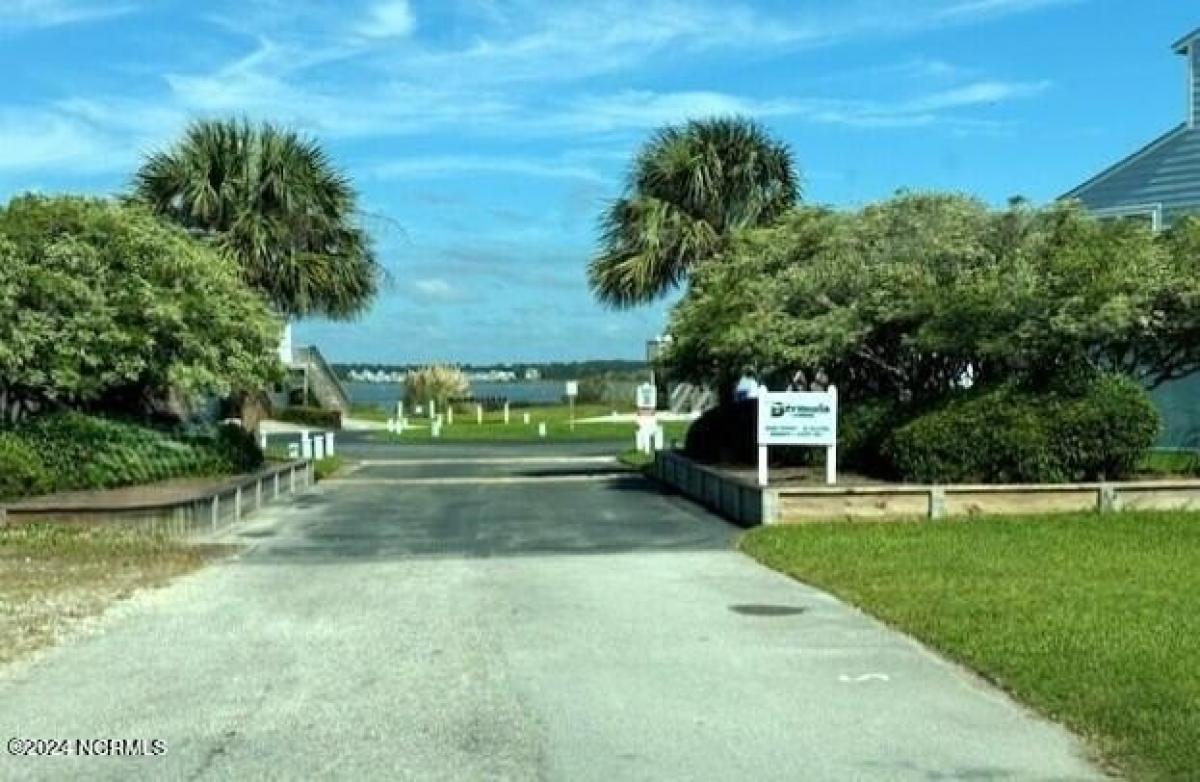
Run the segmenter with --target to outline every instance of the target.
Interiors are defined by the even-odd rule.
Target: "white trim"
[[[1138,204],[1104,208],[1090,209],[1089,212],[1097,218],[1120,218],[1125,217],[1150,216],[1152,231],[1158,232],[1163,229],[1163,206],[1160,202],[1150,204]]]
[[[1186,51],[1188,62],[1188,104],[1189,108],[1188,115],[1188,127],[1194,130],[1197,126],[1197,115],[1196,94],[1200,86],[1197,81],[1200,76],[1196,71],[1196,41],[1192,40],[1188,45]]]

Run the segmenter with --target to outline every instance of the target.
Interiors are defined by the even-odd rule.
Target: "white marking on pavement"
[[[890,677],[886,674],[882,673],[868,673],[854,676],[843,674],[838,677],[839,681],[845,683],[862,683],[870,681],[881,681],[885,682],[890,681]]]

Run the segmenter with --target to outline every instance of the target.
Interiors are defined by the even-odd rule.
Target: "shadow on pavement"
[[[668,494],[638,474],[624,478],[574,483],[553,482],[498,485],[403,486],[339,484],[296,499],[296,514],[271,535],[246,536],[260,544],[245,560],[264,564],[283,561],[339,564],[351,560],[402,559],[412,557],[502,557],[605,554],[629,552],[709,550],[729,549],[739,530],[682,498]]]

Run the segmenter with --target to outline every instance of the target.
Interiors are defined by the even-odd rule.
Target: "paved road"
[[[0,759],[2,778],[358,779],[767,780],[1057,780],[1095,777],[1073,738],[828,596],[767,571],[731,549],[735,530],[680,498],[666,496],[639,478],[595,474],[597,464],[529,462],[431,465],[378,464],[262,515],[239,532],[250,552],[116,609],[94,633],[0,678],[0,736],[162,738],[168,754],[145,759]],[[346,447],[377,459],[594,457],[594,448],[509,447],[478,452],[357,446],[351,438]],[[470,476],[521,478],[513,483],[471,484]],[[453,483],[431,485],[414,478],[453,475]]]

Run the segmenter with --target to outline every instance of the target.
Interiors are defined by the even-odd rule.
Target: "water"
[[[497,382],[470,382],[471,393],[477,398],[505,398],[514,403],[552,404],[563,401],[566,385],[560,381],[552,381]],[[389,409],[399,400],[403,398],[404,389],[402,384],[386,383],[369,383],[351,381],[343,383],[353,404],[372,405]]]

